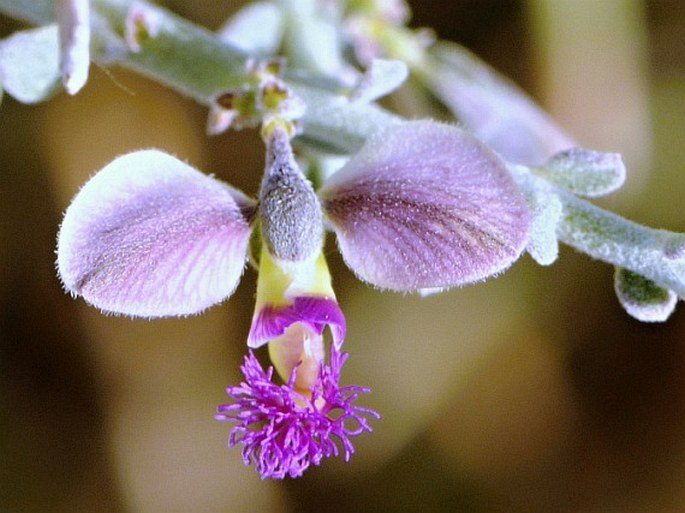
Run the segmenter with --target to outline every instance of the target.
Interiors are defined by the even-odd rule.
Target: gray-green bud
[[[290,139],[285,129],[281,127],[275,127],[267,139],[267,149],[265,174],[261,185],[259,211],[263,241],[273,258],[286,262],[297,262],[305,260],[319,252],[323,240],[323,223],[321,207],[317,196],[311,184],[302,173],[294,158],[290,144]]]

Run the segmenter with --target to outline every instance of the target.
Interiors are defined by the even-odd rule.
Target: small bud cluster
[[[289,131],[294,135],[296,122],[304,113],[305,105],[280,78],[284,67],[284,59],[270,59],[262,60],[248,59],[245,65],[248,80],[243,87],[224,91],[215,98],[210,108],[207,130],[210,135],[220,134],[229,128],[240,129],[257,127],[260,123],[266,128],[273,124],[277,120],[288,125]]]

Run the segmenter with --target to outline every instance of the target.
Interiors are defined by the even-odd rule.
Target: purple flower
[[[298,477],[311,465],[319,465],[323,458],[337,456],[342,448],[346,462],[354,452],[350,438],[372,430],[367,418],[380,418],[377,412],[353,405],[359,394],[368,393],[369,389],[355,386],[339,387],[340,370],[348,357],[333,344],[329,365],[321,361],[319,373],[309,395],[296,391],[295,383],[300,369],[296,365],[287,384],[279,385],[273,382],[273,366],[265,372],[251,350],[245,358],[245,362],[241,369],[246,379],[238,386],[228,388],[227,393],[235,402],[219,406],[216,419],[237,422],[229,437],[229,446],[244,444],[242,453],[245,464],[254,463],[262,478]]]
[[[374,138],[341,169],[332,175],[317,193],[326,224],[335,231],[344,260],[360,278],[380,288],[414,292],[423,288],[450,287],[480,280],[505,269],[519,257],[526,244],[530,225],[530,211],[501,159],[471,135],[459,128],[427,121],[405,122]],[[146,317],[195,314],[231,296],[245,267],[252,223],[262,211],[256,202],[235,189],[160,151],[145,150],[118,157],[93,177],[80,191],[66,212],[58,240],[58,270],[66,289],[107,312]],[[284,261],[288,247],[301,248],[296,238],[302,220],[279,211],[291,225],[290,236],[276,242]],[[309,230],[308,239],[319,236]]]
[[[227,391],[237,403],[220,407],[219,417],[240,423],[231,432],[230,444],[244,443],[244,459],[255,462],[262,477],[294,476],[340,450],[331,437],[339,439],[347,459],[353,451],[349,438],[370,429],[366,417],[377,417],[377,413],[351,405],[363,388],[337,386],[345,356],[340,353],[345,334],[345,319],[337,303],[323,252],[324,226],[336,232],[343,259],[360,278],[380,288],[404,291],[451,287],[486,278],[508,267],[523,252],[531,223],[528,207],[499,157],[460,128],[427,121],[405,122],[374,138],[315,192],[294,159],[287,130],[276,124],[263,132],[267,143],[266,170],[257,201],[157,150],[139,151],[116,159],[85,184],[66,212],[58,239],[58,270],[67,291],[108,312],[147,317],[194,314],[231,296],[247,261],[253,225],[260,226],[255,241],[262,249],[252,257],[259,269],[256,306],[248,341],[252,349],[267,344],[273,367],[265,373],[251,352],[243,366],[246,382]],[[324,335],[327,327],[331,335],[330,363],[326,365]],[[284,385],[272,383],[273,368],[282,378]],[[356,420],[357,427],[345,426],[345,420]]]

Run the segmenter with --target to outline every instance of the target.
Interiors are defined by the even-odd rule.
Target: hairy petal
[[[527,242],[530,225],[530,211],[502,160],[470,134],[456,127],[428,121],[415,121],[402,124],[369,141],[365,147],[325,183],[320,195],[328,219],[337,234],[339,247],[348,266],[362,279],[379,287],[399,291],[412,291],[424,288],[456,286],[482,279],[507,267],[520,255]]]
[[[81,189],[66,212],[58,239],[58,270],[66,289],[105,311],[135,316],[152,317],[194,314],[225,299],[233,292],[244,267],[254,206],[242,193],[200,172],[171,156],[156,150],[146,150],[125,155],[116,159],[100,171]]]

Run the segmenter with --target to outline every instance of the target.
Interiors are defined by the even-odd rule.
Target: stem
[[[534,176],[524,166],[516,166],[511,169],[517,182],[525,191],[532,192],[536,191],[557,195],[563,206],[562,217],[557,228],[557,236],[559,240],[592,257],[632,271],[649,279],[661,287],[675,291],[681,298],[685,298],[685,234],[650,228],[633,222],[598,207],[560,188],[554,186],[542,178]]]

